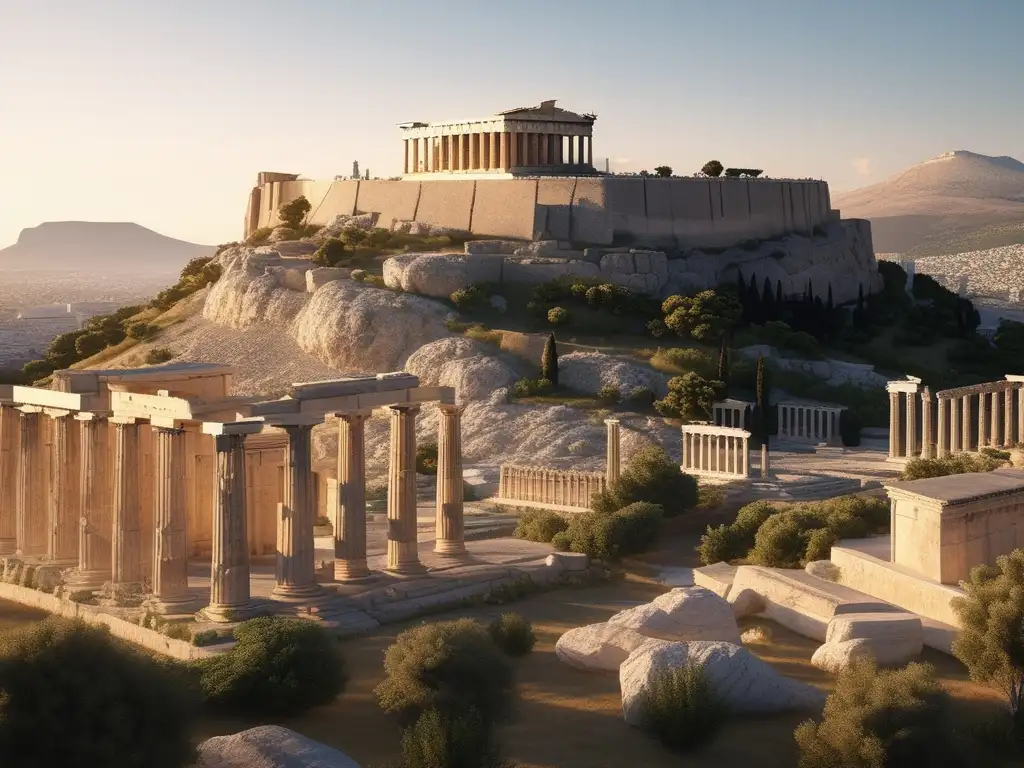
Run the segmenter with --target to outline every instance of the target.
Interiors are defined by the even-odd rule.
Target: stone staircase
[[[750,491],[753,497],[784,500],[820,500],[857,492],[878,486],[877,481],[863,481],[859,479],[824,475],[817,475],[788,480],[771,479],[753,481],[750,485]]]

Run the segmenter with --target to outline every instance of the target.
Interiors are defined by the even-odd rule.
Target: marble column
[[[937,456],[941,458],[945,456],[950,452],[951,416],[948,398],[940,397],[937,401]]]
[[[982,391],[979,395],[978,424],[978,438],[977,449],[980,453],[981,449],[989,444],[988,425],[988,394]]]
[[[593,147],[592,136],[588,137],[586,142],[587,146],[587,166],[593,166]]]
[[[490,169],[495,170],[501,168],[500,141],[500,134],[496,132],[489,132],[490,142]]]
[[[689,461],[689,453],[688,445],[690,435],[684,431],[682,435],[681,469],[685,472],[689,467],[688,461]]]
[[[1013,448],[1020,439],[1020,437],[1014,435],[1014,424],[1013,411],[1014,405],[1013,390],[1010,386],[1004,390],[1003,397],[1003,435],[1002,446],[1005,448]]]
[[[1000,433],[1002,419],[1000,411],[1001,407],[1000,394],[997,390],[990,394],[990,419],[989,444],[993,447],[998,447],[1002,445],[1002,437]]]
[[[321,590],[315,579],[314,548],[314,529],[316,514],[314,505],[311,463],[311,424],[284,425],[288,440],[284,472],[283,500],[279,505],[276,581],[272,594],[275,598],[302,599],[318,595]]]
[[[573,165],[577,164],[577,156],[575,150],[575,137],[572,136],[567,137],[568,164]]]
[[[419,138],[411,140],[411,150],[412,154],[411,169],[411,173],[419,173]]]
[[[960,426],[962,439],[960,449],[964,452],[969,452],[973,450],[973,439],[971,423],[971,395],[966,395],[961,398],[961,422]]]
[[[921,434],[921,458],[932,458],[934,455],[934,440],[932,432],[933,428],[932,419],[932,395],[928,387],[924,387],[921,392],[921,419],[922,423]]]
[[[618,419],[607,419],[605,422],[607,429],[606,468],[606,480],[609,485],[620,477],[620,423]]]
[[[339,431],[337,478],[338,483],[336,508],[331,511],[335,543],[334,577],[336,581],[349,582],[367,579],[371,574],[367,564],[366,542],[365,463],[365,422],[371,413],[360,411],[337,415]]]
[[[189,591],[188,582],[186,441],[185,430],[178,428],[156,427],[154,431],[154,529],[153,571],[152,580],[152,606],[161,613],[191,613],[197,608]]]
[[[47,560],[70,567],[77,564],[78,555],[79,513],[79,476],[78,472],[79,444],[77,429],[78,423],[68,411],[57,414],[48,413],[51,432],[51,447],[48,453],[49,473],[47,528]]]
[[[69,580],[79,589],[98,589],[112,578],[112,514],[109,426],[107,420],[90,413],[83,413],[75,417],[79,420],[80,457],[79,482],[81,506],[79,524],[78,555],[78,568]]]
[[[464,540],[464,511],[461,430],[461,408],[455,405],[441,404],[439,408],[437,495],[436,514],[435,553],[452,556],[465,554],[466,550]]]
[[[468,170],[477,170],[478,154],[478,136],[475,132],[468,135],[469,153]]]
[[[247,538],[244,434],[222,434],[215,437],[216,460],[216,477],[213,500],[212,521],[212,546],[210,603],[201,612],[206,619],[218,622],[235,621],[251,613],[249,548]]]
[[[142,589],[141,552],[141,511],[139,493],[139,426],[134,419],[111,419],[114,426],[112,560],[112,581],[128,591],[138,591]]]
[[[403,140],[404,153],[403,156],[403,173],[408,175],[409,171],[409,140],[405,139],[407,140]]]
[[[415,427],[419,406],[390,406],[391,422],[389,476],[387,508],[388,526],[387,553],[387,569],[398,574],[422,573],[424,569],[418,557],[416,480],[415,465],[416,441]]]
[[[519,148],[519,133],[514,130],[507,133],[507,141],[509,149],[509,167],[510,169],[521,164]]]
[[[18,467],[20,451],[20,413],[11,405],[0,405],[0,555],[10,555],[16,551],[16,528],[18,488]]]
[[[915,457],[918,453],[917,410],[917,401],[914,393],[907,392],[906,395],[906,406],[907,410],[906,419],[906,455],[909,459]]]
[[[18,469],[18,490],[16,510],[16,552],[18,556],[28,558],[43,558],[47,552],[47,479],[48,467],[44,429],[43,414],[37,410],[29,411],[21,410],[20,415],[20,459]]]
[[[900,394],[897,392],[889,392],[890,406],[889,445],[889,458],[896,458],[900,456]]]
[[[1017,430],[1016,439],[1017,443],[1024,443],[1024,385],[1018,385],[1017,394]]]

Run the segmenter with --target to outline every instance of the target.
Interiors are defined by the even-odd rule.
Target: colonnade
[[[559,166],[566,165],[593,166],[592,135],[565,135],[549,132],[503,131],[471,131],[404,139],[404,153],[403,168],[405,174],[480,171],[509,171],[513,168]]]
[[[744,428],[747,414],[756,405],[751,402],[731,399],[715,402],[712,407],[713,423],[718,426],[738,428]]]
[[[73,590],[101,590],[106,595],[140,594],[154,611],[178,614],[194,612],[203,605],[188,587],[188,488],[186,435],[189,431],[213,439],[216,456],[214,475],[201,480],[212,483],[212,549],[210,595],[202,614],[212,621],[234,621],[251,611],[249,543],[247,534],[245,438],[269,426],[258,418],[224,422],[175,419],[155,414],[149,419],[109,412],[72,411],[8,401],[0,403],[0,554],[15,555],[33,564],[63,567],[65,582]],[[317,516],[311,459],[312,428],[324,418],[299,414],[293,419],[273,423],[287,433],[283,491],[278,508],[278,545],[273,599],[295,602],[318,599],[324,594],[315,576],[313,527]],[[367,579],[364,429],[370,408],[335,413],[339,431],[339,491],[333,511],[336,581]],[[417,545],[416,424],[419,404],[388,405],[392,445],[388,481],[387,570],[397,574],[423,573]],[[436,553],[450,556],[464,553],[463,505],[460,408],[443,402],[439,407]],[[152,484],[143,484],[140,439],[143,428],[152,430]],[[141,487],[152,487],[152,527],[143,525]],[[33,389],[42,400],[78,396]],[[154,401],[175,399],[141,395]]]
[[[812,404],[781,402],[777,404],[778,414],[778,438],[798,442],[825,443],[830,445],[837,444],[840,439],[840,424],[843,407]]]
[[[682,425],[682,455],[681,470],[686,473],[701,476],[722,476],[740,478],[749,477],[749,440],[752,433],[741,429],[708,425]]]
[[[1011,448],[1024,440],[1024,376],[1009,375],[1005,380],[939,391],[934,394],[917,379],[889,382],[890,411],[889,458],[895,460],[940,457],[953,453],[979,451],[983,448]]]

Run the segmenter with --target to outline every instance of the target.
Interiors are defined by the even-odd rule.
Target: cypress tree
[[[826,309],[831,313],[834,308],[832,288],[831,283],[829,283],[827,296]]]
[[[745,324],[750,322],[750,310],[745,281],[741,271],[737,270],[737,298],[740,303],[742,311],[741,316],[741,322]]]
[[[806,294],[806,298],[805,299],[808,304],[813,305],[815,296],[814,293],[812,281],[808,279]]]
[[[558,357],[555,336],[553,331],[546,342],[542,353],[541,364],[541,377],[550,381],[556,386],[558,385]]]
[[[718,362],[717,375],[717,379],[724,384],[728,384],[728,359],[727,338],[725,333],[723,333],[721,339],[720,352]]]
[[[780,309],[783,305],[784,301],[783,291],[782,286],[781,279],[778,279],[776,283],[776,304]]]
[[[756,278],[756,274],[751,274],[750,280],[748,286],[746,287],[747,303],[749,307],[748,318],[751,323],[758,323],[763,322],[761,302],[761,296],[757,286]]]
[[[766,321],[775,320],[778,310],[775,305],[774,298],[771,288],[770,280],[766,277],[764,282],[761,301],[761,308],[763,316]]]

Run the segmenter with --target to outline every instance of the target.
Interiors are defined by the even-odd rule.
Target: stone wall
[[[493,501],[498,504],[506,503],[516,505],[568,511],[583,511],[589,509],[593,495],[606,487],[606,474],[601,472],[583,472],[545,468],[510,466],[503,465],[500,469],[498,498]]]
[[[742,241],[777,238],[790,233],[807,234],[831,220],[829,191],[826,182],[802,180],[607,177],[562,177],[537,179],[416,181],[336,181],[288,180],[270,181],[253,189],[247,209],[245,232],[278,224],[277,207],[302,194],[312,203],[310,222],[323,225],[336,215],[375,211],[387,227],[394,221],[414,221],[466,230],[478,235],[526,239],[545,238],[606,246],[616,240],[689,248],[726,248]]]

